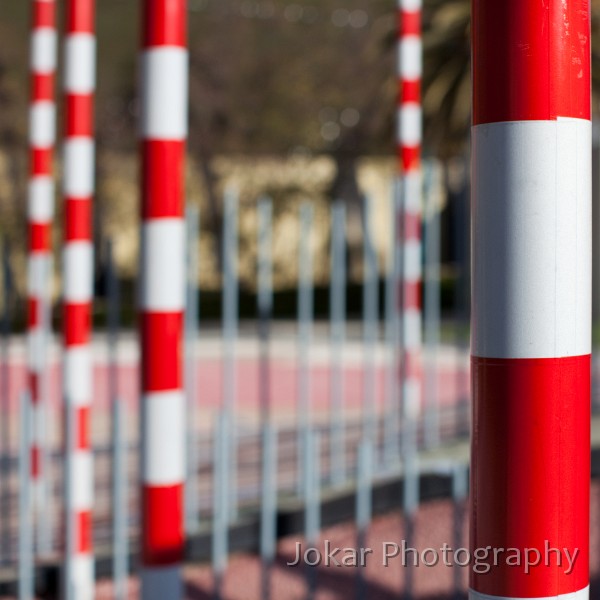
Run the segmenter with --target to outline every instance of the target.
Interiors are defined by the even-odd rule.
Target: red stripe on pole
[[[85,406],[77,409],[76,421],[77,419],[77,433],[76,448],[80,450],[85,450],[91,448],[90,419],[91,412],[89,407]]]
[[[473,124],[520,120],[553,120],[559,117],[571,117],[589,120],[591,116],[590,91],[590,0],[547,1],[515,0],[492,1],[473,0],[473,77],[477,83],[473,91]]]
[[[27,380],[29,388],[31,395],[32,404],[36,404],[39,399],[39,392],[40,386],[39,377],[37,373],[30,371]]]
[[[590,356],[550,359],[489,359],[472,357],[475,428],[473,432],[472,492],[473,517],[471,533],[471,547],[516,548],[522,551],[526,548],[544,549],[547,541],[551,547],[580,551],[570,576],[555,564],[532,567],[530,574],[525,574],[523,568],[507,567],[504,560],[485,575],[471,573],[471,586],[479,592],[498,596],[519,597],[552,597],[584,589],[588,584],[588,566],[590,457],[589,450],[590,424],[589,398],[590,394]]]
[[[33,3],[32,22],[32,26],[34,29],[39,28],[54,28],[56,20],[56,9],[55,2],[42,1],[38,0]]]
[[[401,36],[412,35],[420,36],[421,32],[421,10],[413,12],[401,11],[400,12],[399,31]]]
[[[51,233],[49,224],[33,223],[29,223],[29,248],[30,252],[49,251],[51,247],[50,238]]]
[[[30,452],[31,468],[30,470],[32,478],[34,479],[38,478],[41,473],[40,448],[34,445],[30,448]]]
[[[416,309],[420,310],[422,304],[421,282],[414,282],[404,281],[404,309]]]
[[[92,202],[91,198],[66,198],[65,225],[65,239],[72,241],[86,241],[91,239],[92,235]]]
[[[402,80],[400,86],[400,95],[399,102],[407,102],[420,103],[421,99],[421,84],[420,80]]]
[[[183,517],[183,484],[179,484],[171,486],[142,486],[142,499],[143,521],[146,525],[142,530],[142,548],[144,564],[154,566],[167,565],[181,562],[183,558],[183,545],[184,539],[181,525]],[[160,518],[155,517],[160,514]]]
[[[404,363],[403,368],[405,379],[419,380],[423,374],[422,366],[421,365],[420,350],[416,352],[406,350],[403,357]]]
[[[27,321],[29,329],[33,329],[37,327],[40,321],[39,316],[40,299],[35,297],[29,297],[27,301]]]
[[[52,101],[54,98],[54,88],[55,78],[54,74],[45,74],[35,73],[32,75],[31,86],[31,101]]]
[[[409,171],[417,170],[420,166],[420,157],[421,149],[420,145],[412,147],[406,146],[401,146],[399,150],[400,170],[405,173]]]
[[[183,317],[182,312],[176,313],[144,313],[141,317],[141,337],[144,368],[142,374],[142,382],[143,390],[150,392],[180,389],[183,383],[182,372],[182,351]]]
[[[179,141],[146,140],[142,145],[144,160],[142,171],[142,195],[146,199],[142,206],[142,219],[169,217],[181,217],[184,180],[184,164],[185,142]]]
[[[65,345],[70,346],[83,345],[89,343],[91,335],[91,307],[89,303],[83,303],[79,304],[73,303],[66,303],[64,306],[64,327]]]
[[[72,137],[92,137],[94,130],[94,100],[93,96],[88,94],[84,95],[69,94],[66,98],[67,110],[66,109],[65,131],[66,135]]]
[[[145,15],[142,44],[146,47],[157,46],[176,46],[185,47],[187,43],[186,22],[186,4],[180,0],[146,0],[145,5]]]
[[[31,169],[31,174],[35,176],[40,175],[48,175],[52,174],[53,152],[52,148],[32,148],[30,157]]]
[[[404,226],[404,238],[406,241],[413,240],[421,240],[421,220],[420,215],[412,213],[408,213],[403,216]]]
[[[89,554],[92,550],[92,516],[91,511],[81,511],[77,513],[77,533],[76,552],[79,554]]]
[[[94,33],[95,7],[95,0],[86,0],[83,2],[78,2],[70,1],[66,15],[65,33]]]

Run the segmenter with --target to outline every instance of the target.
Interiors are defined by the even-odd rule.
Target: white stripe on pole
[[[501,358],[544,358],[585,355],[591,353],[591,284],[589,274],[591,270],[591,231],[589,222],[591,163],[588,157],[591,146],[591,122],[577,119],[561,119],[556,121],[532,121],[484,124],[473,128],[473,170],[478,176],[473,182],[473,193],[477,201],[474,208],[473,246],[481,250],[473,257],[474,290],[472,352],[476,356],[491,356]],[[549,177],[548,165],[560,164],[561,177]],[[540,265],[555,264],[553,269],[540,269]]]

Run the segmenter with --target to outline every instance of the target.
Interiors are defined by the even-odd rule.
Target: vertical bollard
[[[115,403],[113,433],[113,488],[113,555],[112,560],[113,566],[114,596],[115,600],[126,600],[127,594],[128,558],[129,554],[127,508],[127,458],[126,429],[127,425],[125,405],[122,399],[117,399]]]
[[[237,190],[232,187],[228,187],[225,192],[224,202],[223,245],[222,251],[223,263],[223,332],[224,338],[223,391],[224,407],[228,414],[231,439],[231,448],[229,454],[230,465],[229,470],[231,481],[228,487],[231,498],[228,504],[230,512],[230,522],[237,520],[238,510],[237,485],[237,425],[235,414],[237,399],[237,357],[236,352],[238,329],[238,209],[239,198]]]
[[[377,445],[377,396],[376,359],[378,332],[378,272],[377,257],[371,234],[372,211],[370,198],[365,197],[363,203],[364,208],[363,239],[363,367],[363,439]]]
[[[270,320],[272,316],[273,297],[272,282],[272,204],[270,199],[264,198],[258,202],[258,293],[257,301],[259,337],[260,341],[259,392],[259,397],[261,416],[261,424],[264,428],[270,418],[270,383],[269,352]]]
[[[261,487],[261,518],[260,547],[262,566],[262,599],[267,600],[271,599],[270,577],[276,553],[277,521],[277,466],[278,462],[277,433],[275,428],[268,422],[263,425],[262,444],[262,466],[263,464]]]
[[[2,322],[2,386],[1,390],[2,412],[5,417],[1,421],[2,438],[0,442],[2,467],[1,494],[1,504],[2,514],[9,515],[11,502],[10,481],[11,429],[9,420],[6,416],[10,414],[10,348],[11,310],[13,298],[13,283],[9,260],[10,248],[8,241],[4,237],[3,242],[2,269],[3,274],[4,300]],[[10,536],[11,527],[9,519],[5,518],[0,520],[2,535],[2,562],[6,565],[10,560],[11,541]]]
[[[424,438],[426,447],[431,448],[438,446],[440,442],[440,420],[437,379],[438,375],[437,362],[437,351],[440,341],[440,216],[435,201],[436,194],[434,188],[435,180],[434,163],[430,161],[426,164],[425,173],[424,190],[426,217],[424,225],[425,249],[425,361],[424,397],[425,403]]]
[[[187,408],[186,445],[186,468],[187,474],[185,488],[185,513],[186,531],[189,535],[197,530],[199,523],[199,490],[198,465],[199,461],[198,450],[199,436],[197,418],[198,414],[197,405],[198,400],[196,343],[198,336],[199,285],[197,279],[198,275],[199,253],[200,216],[198,207],[190,204],[187,208],[186,215],[186,261],[187,265],[186,280],[185,342],[186,349],[185,370],[185,380]]]
[[[53,259],[51,254],[44,263],[44,280],[46,284],[46,295],[40,307],[41,335],[40,353],[39,402],[37,413],[32,416],[32,445],[36,439],[40,441],[37,456],[38,489],[31,492],[38,495],[38,506],[43,506],[43,512],[38,508],[37,514],[43,514],[43,518],[33,518],[34,530],[37,534],[37,551],[42,556],[47,556],[52,551],[53,507],[54,498],[51,492],[52,487],[49,472],[49,442],[50,432],[49,423],[51,422],[49,401],[50,395],[50,378],[49,359],[52,337],[52,312],[51,285],[53,266]]]
[[[258,202],[258,294],[257,301],[260,348],[259,383],[259,396],[261,416],[262,445],[261,490],[261,534],[262,592],[263,600],[270,600],[270,575],[275,554],[277,485],[276,473],[277,467],[277,438],[271,422],[271,412],[269,346],[269,329],[273,303],[272,284],[272,204],[270,199],[264,198]]]
[[[319,433],[309,426],[306,430],[303,446],[304,454],[304,482],[305,534],[306,544],[311,547],[317,547],[321,525],[320,504],[320,438]],[[317,567],[307,564],[305,565],[307,581],[307,600],[313,600],[315,596],[317,587]]]
[[[120,288],[114,258],[114,247],[112,239],[109,239],[106,246],[106,272],[107,320],[107,342],[108,364],[108,384],[109,402],[114,411],[119,395],[118,368],[119,331],[120,325]]]
[[[404,453],[403,463],[404,467],[403,478],[403,506],[405,529],[405,538],[407,547],[414,547],[415,537],[415,520],[420,498],[420,476],[417,456],[415,452]],[[406,574],[404,596],[405,600],[411,600],[414,596],[414,578],[415,568],[408,563],[404,570]]]
[[[542,559],[526,568],[509,561],[496,561],[486,573],[477,572],[471,564],[469,598],[476,600],[492,597],[585,599],[589,598],[590,403],[591,323],[591,187],[590,0],[474,0],[472,4],[473,144],[472,167],[472,278],[471,369],[474,400],[471,472],[471,553],[480,547],[528,549],[527,556],[541,555]],[[553,557],[544,560],[548,548],[577,549],[579,557],[570,570]]]
[[[27,321],[27,339],[28,389],[32,407],[31,467],[33,516],[34,528],[37,534],[36,548],[39,555],[47,555],[50,550],[50,530],[47,464],[45,458],[46,451],[48,398],[45,383],[47,376],[46,354],[49,328],[48,311],[51,300],[49,270],[52,253],[52,240],[51,231],[54,212],[54,195],[53,158],[56,135],[56,111],[54,83],[57,58],[56,5],[54,0],[32,0],[32,24],[30,54],[31,77],[30,129],[29,134],[30,156],[28,191],[28,272],[27,293],[29,307]]]
[[[229,438],[230,430],[229,414],[227,410],[221,410],[217,416],[214,436],[214,464],[213,487],[213,512],[212,535],[212,565],[214,577],[214,594],[215,600],[221,600],[223,579],[227,567],[228,551],[228,530],[230,511],[228,506],[231,496],[229,489],[231,481],[229,469],[231,463],[229,455],[231,447]]]
[[[400,456],[400,404],[398,374],[398,369],[400,333],[399,329],[400,319],[398,318],[400,270],[401,258],[400,254],[401,246],[398,239],[399,191],[398,181],[394,179],[390,201],[390,247],[386,267],[385,294],[385,344],[387,353],[385,378],[384,443],[384,463],[386,470],[391,471],[398,465]]]
[[[33,549],[33,538],[31,500],[30,459],[31,454],[29,445],[32,435],[32,425],[31,421],[32,415],[28,394],[24,393],[21,397],[20,408],[20,432],[19,455],[19,575],[18,591],[19,600],[33,600],[34,588]]]
[[[359,550],[366,547],[367,537],[367,533],[372,517],[372,485],[374,462],[374,450],[373,445],[369,440],[361,442],[359,447],[358,458],[357,485],[356,514],[357,541],[356,546]],[[365,564],[359,564],[357,568],[357,577],[356,596],[357,600],[366,600],[368,597],[367,587],[364,574]]]
[[[330,411],[330,439],[331,483],[335,486],[342,486],[347,479],[346,458],[344,387],[344,370],[343,357],[345,338],[346,300],[346,208],[343,201],[337,200],[333,205],[331,211],[332,232],[331,237],[330,315],[331,370],[330,385],[331,406]]]
[[[118,359],[120,316],[120,288],[114,260],[113,243],[109,238],[106,248],[106,264],[107,330],[108,376],[109,401],[111,408],[112,444],[112,559],[114,594],[115,600],[125,600],[127,594],[128,552],[127,502],[127,452],[126,441],[127,437],[125,404],[119,395],[118,366]]]
[[[306,479],[304,473],[306,466],[304,460],[306,456],[306,450],[303,446],[307,438],[307,432],[311,425],[312,412],[311,399],[310,347],[312,339],[312,324],[314,316],[313,299],[313,269],[311,245],[311,237],[313,218],[313,207],[307,203],[303,203],[300,208],[300,235],[299,258],[298,297],[298,323],[297,412],[297,420],[298,494],[302,495],[302,486]]]
[[[456,262],[458,266],[458,274],[455,285],[455,314],[456,324],[455,331],[458,368],[456,370],[456,387],[457,391],[456,408],[456,436],[465,435],[469,430],[469,399],[468,372],[465,362],[469,351],[468,327],[470,294],[469,285],[469,267],[470,269],[468,234],[469,229],[468,214],[469,173],[465,165],[461,187],[456,194],[454,200],[454,221]]]
[[[62,592],[61,596],[63,600],[77,600],[76,588],[74,580],[76,575],[76,559],[75,555],[76,539],[79,534],[78,521],[75,517],[74,502],[74,451],[76,444],[76,418],[75,409],[70,401],[65,398],[64,407],[64,420],[65,428],[64,451],[65,455],[63,477],[65,534],[64,557],[62,585]]]
[[[93,548],[93,511],[94,493],[93,456],[91,435],[91,412],[93,393],[93,366],[91,342],[94,268],[92,229],[95,160],[94,121],[93,107],[96,73],[95,0],[66,0],[64,50],[65,137],[63,147],[64,239],[63,255],[64,393],[69,418],[73,419],[73,443],[68,449],[72,454],[68,476],[73,478],[67,490],[74,496],[67,503],[74,512],[68,516],[78,531],[69,549],[73,552],[67,588],[79,600],[91,600],[95,592],[95,582]]]
[[[184,204],[185,146],[187,135],[188,89],[187,4],[184,0],[143,0],[142,5],[141,96],[142,203],[140,274],[141,411],[140,428],[141,452],[140,492],[141,518],[141,600],[181,599],[184,593],[181,569],[184,551],[185,525],[185,429],[186,419],[183,365],[185,290],[185,237]]]

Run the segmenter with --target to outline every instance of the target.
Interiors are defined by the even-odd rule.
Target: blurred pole
[[[273,300],[272,277],[272,203],[270,199],[264,198],[258,202],[258,295],[257,299],[259,336],[260,342],[259,391],[261,418],[261,423],[263,427],[270,421],[271,400],[270,393],[270,378],[269,351],[270,323],[272,316]]]
[[[230,500],[228,504],[230,522],[236,521],[238,514],[237,481],[237,428],[236,415],[237,393],[237,375],[236,352],[238,329],[238,206],[239,200],[238,191],[230,185],[225,192],[224,201],[223,246],[222,250],[223,262],[223,335],[224,339],[223,390],[224,408],[228,414],[231,438],[230,442],[231,446],[229,454],[231,481],[229,485]]]
[[[402,279],[400,283],[402,320],[402,363],[401,367],[403,420],[402,443],[402,455],[406,482],[415,466],[417,443],[417,420],[421,411],[422,393],[422,318],[421,288],[422,280],[422,246],[421,235],[422,201],[421,146],[422,136],[422,111],[420,91],[423,59],[421,21],[422,0],[398,0],[398,82],[399,86],[397,120],[397,143],[400,174],[400,226],[397,231],[402,244]]]
[[[19,575],[18,592],[19,600],[33,600],[34,590],[33,547],[33,533],[32,524],[30,462],[31,453],[29,444],[32,436],[32,425],[31,421],[32,415],[28,393],[24,393],[21,398],[20,407],[20,432],[19,455],[19,566],[18,571]]]
[[[127,420],[124,402],[117,398],[114,404],[113,423],[113,523],[113,555],[112,559],[114,586],[114,600],[124,600],[128,597],[127,592],[128,559],[129,553],[127,513],[127,438],[126,434]]]
[[[470,235],[469,202],[470,187],[469,182],[469,164],[466,158],[459,163],[454,165],[455,172],[451,173],[454,184],[452,193],[453,207],[454,250],[457,273],[456,277],[454,310],[455,320],[455,342],[457,367],[455,371],[456,375],[456,435],[467,435],[469,431],[470,406],[469,391],[469,349],[470,275]]]
[[[378,335],[378,261],[371,234],[372,224],[372,213],[371,202],[368,197],[364,197],[363,204],[364,221],[363,226],[363,379],[363,439],[377,446],[377,396],[376,359]]]
[[[343,355],[346,333],[345,329],[346,311],[346,208],[343,201],[334,201],[331,211],[332,230],[331,239],[330,324],[331,362],[330,393],[331,397],[330,424],[331,485],[338,487],[344,484],[347,478],[346,463],[346,457],[344,389],[344,372]]]
[[[262,441],[262,452],[261,515],[260,548],[262,567],[262,600],[270,600],[271,594],[270,579],[276,552],[277,520],[277,467],[278,463],[277,432],[269,422],[265,422],[263,426]]]
[[[215,600],[221,600],[223,579],[227,567],[228,555],[228,529],[230,512],[228,506],[231,496],[229,489],[231,481],[229,470],[231,463],[229,455],[231,444],[229,439],[230,429],[229,413],[224,409],[218,412],[214,435],[214,460],[213,493],[212,547],[212,564],[214,579],[214,594]]]
[[[425,365],[424,394],[425,407],[424,440],[427,448],[433,448],[438,446],[440,442],[440,411],[437,381],[438,375],[437,356],[440,340],[440,220],[439,210],[436,205],[435,174],[435,165],[432,160],[425,163],[424,178],[424,193],[426,217],[424,223],[425,249],[425,302]]]
[[[366,440],[360,443],[358,454],[358,465],[356,511],[356,517],[357,539],[356,548],[361,549],[366,547],[367,537],[367,533],[372,517],[372,490],[374,459],[374,450],[373,445],[370,441]],[[357,600],[367,600],[368,596],[368,592],[364,575],[364,569],[367,565],[359,564],[357,568],[357,577],[356,596]]]
[[[261,534],[262,594],[263,600],[270,600],[270,576],[275,555],[277,502],[276,474],[277,464],[277,438],[271,423],[270,369],[269,354],[270,320],[272,316],[273,297],[272,286],[272,201],[263,197],[258,203],[257,209],[258,213],[258,291],[257,302],[260,349],[259,380],[259,395],[261,418],[262,443],[261,482]]]
[[[468,464],[458,463],[453,468],[452,489],[454,508],[453,531],[453,548],[464,547],[463,540],[463,525],[466,509],[465,505],[468,493]],[[455,565],[453,570],[454,590],[454,596],[455,600],[459,600],[463,597],[462,588],[462,569]]]
[[[304,480],[305,536],[307,546],[316,548],[321,527],[320,484],[320,435],[311,426],[305,430],[305,439],[303,444],[305,465]],[[306,563],[307,591],[307,600],[314,600],[317,587],[317,568]]]
[[[116,406],[119,395],[118,368],[118,356],[120,324],[120,312],[121,298],[120,287],[114,257],[114,245],[112,239],[107,240],[106,255],[106,271],[107,283],[106,287],[107,297],[107,341],[108,363],[108,387],[109,401],[113,410],[116,415]]]
[[[400,321],[398,317],[399,299],[398,287],[400,282],[401,246],[398,241],[399,188],[398,180],[393,181],[389,215],[390,225],[390,248],[386,268],[385,295],[385,340],[387,360],[385,377],[384,462],[386,470],[391,471],[397,466],[400,456],[400,410],[398,376],[398,369],[400,333],[399,328]]]
[[[313,264],[311,244],[311,240],[313,221],[313,207],[307,203],[303,203],[300,208],[299,274],[298,285],[298,351],[297,384],[298,388],[297,407],[297,421],[298,425],[297,436],[298,476],[297,475],[298,495],[302,495],[302,487],[306,479],[305,475],[306,465],[304,461],[306,454],[306,450],[303,445],[307,438],[307,432],[312,423],[310,351],[312,339],[312,327],[314,315],[313,298]]]
[[[73,541],[68,587],[79,600],[91,600],[95,593],[95,566],[93,544],[94,471],[92,441],[92,407],[94,392],[93,351],[91,342],[94,290],[94,263],[93,222],[95,183],[94,177],[95,165],[94,108],[96,59],[95,0],[66,0],[64,4],[65,24],[63,40],[64,54],[63,71],[65,133],[63,144],[64,241],[62,254],[63,266],[63,342],[64,346],[63,379],[64,399],[68,406],[68,417],[73,419],[74,443],[69,449],[71,465],[67,475],[73,479],[67,488],[73,496],[69,501],[73,513],[68,515],[68,520],[76,521],[79,532]]]
[[[65,541],[63,563],[62,600],[79,600],[76,596],[76,591],[74,581],[76,561],[75,559],[76,543],[79,534],[75,512],[74,493],[74,461],[75,441],[77,436],[75,412],[75,407],[69,399],[65,398],[64,407],[65,436],[64,447],[64,501]]]
[[[27,200],[28,237],[27,286],[28,313],[27,318],[27,376],[32,418],[30,472],[33,513],[32,522],[36,537],[36,548],[38,555],[47,556],[50,550],[51,511],[49,507],[49,480],[47,470],[48,407],[46,354],[50,328],[49,312],[51,281],[49,277],[52,261],[52,227],[54,216],[55,190],[53,157],[56,139],[56,105],[54,81],[57,64],[57,9],[55,0],[31,0],[30,86],[31,90],[31,101],[29,109],[29,145],[30,155]]]
[[[11,431],[9,415],[11,414],[10,399],[10,349],[11,311],[13,299],[13,280],[10,265],[10,246],[6,236],[3,240],[3,248],[2,265],[4,292],[4,302],[2,318],[2,343],[1,347],[2,359],[2,403],[1,438],[0,442],[1,448],[2,472],[1,487],[1,509],[3,515],[10,515],[10,494]],[[9,564],[11,554],[10,518],[0,519],[2,535],[2,564]]]
[[[417,510],[419,505],[420,487],[420,477],[416,451],[404,457],[403,507],[405,528],[405,536],[407,547],[415,547],[415,519]],[[405,570],[406,575],[404,596],[405,600],[412,600],[414,597],[414,587],[415,567],[408,561]]]
[[[32,440],[39,440],[39,446],[37,450],[38,470],[38,488],[32,491],[38,496],[34,501],[38,505],[36,512],[38,516],[34,520],[34,531],[37,527],[37,548],[40,556],[48,556],[52,550],[53,511],[52,506],[54,498],[51,492],[51,482],[48,475],[49,469],[48,451],[50,434],[49,424],[51,420],[49,401],[50,395],[50,376],[48,356],[51,342],[52,328],[52,310],[51,287],[53,267],[53,258],[50,254],[43,263],[45,287],[46,291],[39,308],[41,325],[40,332],[41,341],[39,349],[40,372],[39,377],[39,402],[37,408],[32,417]]]
[[[398,0],[399,17],[398,44],[398,68],[399,98],[397,130],[399,168],[401,172],[400,209],[401,223],[398,232],[402,245],[402,278],[400,282],[402,315],[401,331],[402,339],[401,371],[402,383],[402,444],[401,448],[404,477],[404,497],[403,501],[407,541],[410,545],[414,537],[414,518],[419,498],[419,482],[417,448],[417,429],[422,399],[422,307],[421,303],[422,259],[421,225],[422,183],[421,169],[422,113],[420,90],[422,74],[421,0]],[[406,571],[406,584],[405,597],[409,600],[413,597],[414,568],[408,567]]]
[[[199,436],[198,432],[197,383],[197,369],[196,342],[198,338],[199,318],[199,286],[197,281],[199,262],[199,250],[200,216],[198,207],[190,204],[187,208],[186,215],[186,260],[187,264],[186,283],[185,340],[186,353],[185,364],[185,380],[187,403],[186,447],[187,453],[186,467],[187,473],[185,488],[185,513],[186,531],[189,535],[197,530],[199,523],[199,484],[198,467],[199,459],[198,452]]]
[[[125,405],[119,394],[118,367],[118,357],[120,318],[120,288],[114,258],[113,241],[108,239],[106,250],[107,334],[109,403],[111,407],[112,441],[112,559],[115,600],[126,600],[126,581],[128,570],[127,486],[126,415]]]

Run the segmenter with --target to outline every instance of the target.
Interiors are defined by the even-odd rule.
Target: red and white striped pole
[[[30,142],[30,171],[28,195],[29,254],[28,259],[28,358],[28,381],[32,410],[33,425],[30,462],[33,504],[39,531],[45,509],[44,462],[45,425],[43,384],[45,377],[46,344],[49,331],[50,273],[52,254],[51,228],[54,212],[53,154],[56,134],[56,111],[54,86],[57,52],[56,9],[55,0],[32,0],[31,71]]]
[[[402,267],[401,272],[403,376],[402,388],[403,408],[405,423],[404,444],[406,451],[413,452],[408,446],[414,446],[414,426],[421,404],[422,392],[421,357],[422,335],[421,282],[422,276],[421,253],[421,166],[420,162],[422,129],[421,88],[422,64],[421,18],[422,0],[399,0],[399,37],[398,58],[399,100],[397,120],[398,129],[397,138],[401,188],[398,224],[402,246]]]
[[[96,41],[94,30],[95,0],[67,0],[64,67],[65,118],[64,163],[64,191],[65,207],[63,264],[64,292],[64,394],[67,410],[75,429],[73,447],[67,449],[69,462],[66,505],[71,512],[65,516],[71,521],[72,540],[69,546],[74,554],[66,558],[73,567],[67,570],[69,580],[66,584],[77,600],[94,597],[94,569],[92,549],[92,508],[94,491],[90,412],[93,392],[91,343],[91,315],[93,287],[92,203],[94,191],[94,122],[93,101],[95,86]]]
[[[472,454],[472,498],[471,549],[504,549],[487,574],[471,571],[470,598],[542,598],[587,599],[589,594],[590,386],[591,317],[591,163],[590,78],[590,0],[473,0],[473,80],[472,175],[473,210],[472,227],[473,261],[472,370],[474,402]],[[521,552],[521,564],[507,560],[507,548]],[[577,558],[569,569],[565,551]],[[526,555],[536,564],[524,565]]]
[[[181,563],[183,558],[183,499],[185,472],[185,404],[183,388],[183,316],[185,304],[184,164],[187,129],[187,109],[188,65],[186,0],[145,0],[143,17],[142,78],[142,187],[141,314],[142,396],[141,438],[142,442],[142,600],[178,599],[182,597]]]

